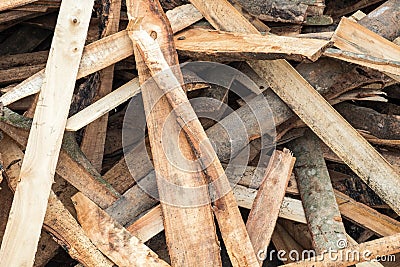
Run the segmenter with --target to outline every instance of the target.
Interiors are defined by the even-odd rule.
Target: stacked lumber
[[[400,246],[400,1],[245,0],[125,0],[78,1],[68,0],[5,0],[0,3],[0,246],[0,266],[324,266],[398,266]]]

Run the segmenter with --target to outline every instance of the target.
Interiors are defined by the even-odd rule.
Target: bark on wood
[[[364,107],[357,106],[349,103],[341,103],[335,106],[336,110],[351,124],[352,124],[354,128],[366,131],[379,138],[384,139],[400,139],[400,123],[398,115],[392,115],[382,114],[372,109]]]
[[[105,114],[93,122],[86,127],[81,146],[82,151],[93,165],[97,171],[101,172],[104,150],[104,146],[106,138],[106,134],[108,119],[108,114]],[[121,6],[121,0],[113,0],[109,3],[103,0],[103,20],[106,20],[106,25],[102,32],[101,37],[105,37],[118,32],[119,26]],[[95,101],[110,93],[112,89],[114,70],[114,65],[110,65],[110,66],[100,71],[100,84],[97,92],[94,98]]]
[[[305,39],[281,36],[275,36],[269,35],[263,36],[252,34],[229,33],[225,32],[200,29],[188,29],[174,36],[176,47],[179,53],[186,56],[197,57],[203,59],[234,59],[270,59],[283,58],[300,61],[306,59],[313,61],[318,59],[324,49],[328,46],[330,42],[326,41],[310,39]]]
[[[400,47],[391,42],[379,35],[371,31],[357,23],[351,20],[343,17],[332,38],[336,46],[342,50],[348,51],[356,53],[362,53],[367,54],[371,56],[381,58],[387,60],[393,60],[399,62],[400,60]],[[396,79],[400,79],[398,76]]]
[[[334,49],[327,49],[323,54],[329,57],[339,59],[348,62],[353,63],[380,71],[385,73],[389,73],[395,75],[400,75],[400,70],[399,72],[400,65],[400,61],[397,61],[375,57],[365,54],[356,53]]]
[[[400,252],[400,234],[394,235],[378,239],[357,245],[351,246],[345,249],[339,251],[335,253],[333,257],[324,257],[323,260],[318,260],[321,256],[314,257],[304,261],[300,261],[293,263],[287,264],[281,266],[290,267],[300,266],[303,267],[332,267],[340,265],[341,266],[349,266],[357,263],[366,261],[369,259],[374,259],[381,256],[394,254]],[[357,257],[351,256],[355,251],[359,251],[361,254],[366,251],[370,252],[367,257]]]
[[[385,2],[373,11],[371,12],[364,18],[359,21],[359,24],[369,29],[383,37],[391,41],[398,37],[400,34],[400,4],[399,0],[390,0]]]
[[[304,136],[292,142],[290,146],[294,154],[297,158],[295,172],[302,201],[304,208],[308,226],[311,234],[314,248],[317,254],[330,250],[336,250],[342,248],[338,246],[340,240],[346,239],[345,230],[341,217],[338,206],[335,200],[335,196],[327,168],[323,156],[322,152],[319,146],[319,140],[309,129]]]
[[[172,265],[220,266],[221,262],[212,214],[211,206],[206,204],[200,207],[192,207],[184,208],[172,205],[168,202],[164,202],[162,206],[167,243]],[[158,187],[161,200],[167,200],[165,198],[174,194],[165,189],[162,181],[165,179],[179,186],[197,187],[205,184],[205,179],[195,166],[190,167],[190,173],[172,166],[165,154],[161,145],[162,139],[162,132],[158,129],[158,125],[163,125],[171,111],[171,108],[166,97],[158,98],[163,92],[154,84],[143,89],[142,93],[149,135],[157,178]],[[178,60],[172,38],[172,29],[158,1],[152,2],[143,0],[137,2],[127,1],[127,9],[131,18],[138,18],[142,14],[146,14],[140,26],[147,31],[157,35],[157,41],[164,51],[163,55],[170,66],[178,65]],[[151,77],[150,73],[138,51],[135,48],[135,57],[140,83],[143,87],[144,82]],[[178,140],[181,149],[185,154],[186,158],[194,160],[195,158],[187,139],[182,134]],[[177,122],[166,124],[170,135],[178,137],[179,129]],[[204,190],[199,190],[194,196],[196,200],[208,198],[208,193]],[[197,247],[196,251],[183,251],[181,247]],[[172,196],[174,203],[178,196]]]
[[[210,182],[208,183],[213,183],[210,194],[215,197],[213,209],[219,225],[223,239],[232,263],[235,266],[247,265],[251,266],[256,264],[256,258],[251,245],[249,237],[246,231],[245,226],[234,198],[227,178],[215,152],[183,89],[165,60],[158,44],[144,31],[133,31],[131,38],[136,41],[140,52],[146,64],[160,89],[163,91],[177,118],[178,123],[184,132],[200,162],[202,168]]]
[[[275,152],[272,160],[265,177],[261,184],[246,223],[246,227],[250,237],[253,247],[257,254],[260,251],[267,251],[275,226],[283,199],[285,195],[287,185],[295,163],[295,159],[289,150],[285,149],[281,153]],[[263,260],[258,257],[260,265],[262,264]],[[267,212],[264,207],[269,207]]]
[[[303,2],[306,2],[301,0],[293,1],[275,1],[271,0],[267,1],[257,0],[248,1],[240,0],[235,0],[245,9],[251,14],[257,17],[262,20],[279,22],[296,23],[301,23],[306,19],[307,13],[308,5]]]
[[[269,65],[268,72],[263,69],[259,68],[256,64],[252,64],[254,69],[264,78],[270,82],[271,87],[292,109],[323,141],[334,150],[337,155],[343,159],[352,169],[363,180],[394,210],[400,214],[400,192],[396,192],[400,187],[400,177],[389,163],[336,112],[294,69],[285,62],[280,59]],[[370,165],[368,162],[375,162],[380,169]],[[283,79],[287,81],[285,84],[279,83]],[[309,103],[306,107],[303,103]],[[287,75],[282,76],[282,72]]]
[[[124,228],[116,222],[90,200],[81,193],[78,193],[72,198],[75,204],[79,221],[86,234],[101,251],[115,263],[119,266],[169,266],[167,263],[159,259],[157,255],[146,246],[137,238],[133,236]]]
[[[53,192],[51,190],[44,222],[44,228],[56,238],[58,243],[66,248],[70,256],[88,266],[112,266],[112,263],[107,260],[93,245],[85,235],[76,221]],[[5,153],[6,157],[4,158],[7,171],[8,183],[13,190],[17,189],[21,168],[21,164],[24,154],[18,146],[10,137],[4,135],[4,139],[0,141],[0,151]]]

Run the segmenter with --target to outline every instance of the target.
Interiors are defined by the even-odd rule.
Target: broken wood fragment
[[[276,151],[273,155],[264,178],[261,184],[249,215],[246,225],[252,244],[256,253],[260,251],[267,251],[271,239],[286,190],[291,173],[295,163],[295,159],[288,149],[284,149],[283,152]],[[263,263],[262,259],[258,258],[260,265]],[[268,212],[266,209],[267,206]]]
[[[21,6],[37,1],[38,0],[3,0],[0,5],[0,11],[2,11],[10,9]]]
[[[137,238],[131,235],[127,230],[117,223],[102,210],[81,193],[78,193],[72,197],[72,199],[76,207],[78,219],[81,225],[86,234],[97,247],[108,257],[115,263],[120,266],[169,266],[167,263],[159,259],[157,255],[146,246]]]

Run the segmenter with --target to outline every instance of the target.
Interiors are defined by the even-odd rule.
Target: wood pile
[[[400,0],[377,1],[271,0],[86,0],[1,0],[0,9],[0,267],[45,266],[323,266],[391,267],[399,266],[400,238]]]

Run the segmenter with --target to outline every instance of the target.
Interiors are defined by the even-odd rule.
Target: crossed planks
[[[26,149],[26,154],[21,167],[20,182],[17,186],[10,214],[0,252],[0,266],[29,266],[33,264],[41,229],[45,215],[61,144],[77,74],[85,42],[94,1],[75,2],[77,1],[67,0],[62,2],[46,68],[46,74],[35,113]],[[60,84],[64,85],[62,90],[57,90]]]
[[[267,81],[271,88],[324,142],[364,181],[395,211],[400,215],[400,176],[386,160],[353,128],[348,124],[304,78],[285,60],[272,60],[268,61],[251,61],[250,65],[260,77]],[[216,29],[251,33],[258,32],[246,23],[240,24],[241,19],[236,17],[232,6],[226,0],[216,0],[211,5],[208,1],[200,0],[190,0]],[[233,10],[228,13],[228,9]],[[371,162],[376,163],[371,166]]]

